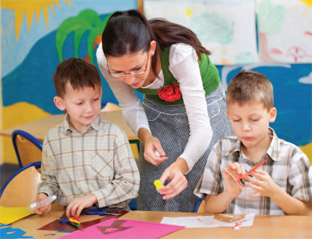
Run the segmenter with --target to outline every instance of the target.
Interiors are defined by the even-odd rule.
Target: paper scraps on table
[[[207,228],[212,227],[210,228],[217,227],[231,227],[233,228],[237,226],[241,227],[245,227],[252,226],[253,224],[254,218],[254,214],[246,214],[248,215],[240,214],[231,215],[227,214],[215,214],[217,215],[207,216],[185,217],[163,217],[161,223],[179,226],[184,226],[187,228]]]
[[[60,220],[55,220],[40,228],[38,230],[60,231],[70,231],[68,232],[74,231],[81,230],[88,227],[92,226],[101,222],[107,220],[114,218],[118,218],[120,216],[124,215],[130,211],[124,210],[122,211],[112,211],[116,214],[118,213],[118,215],[105,215],[101,216],[100,218],[88,221],[85,221],[85,218],[87,217],[83,217],[84,219],[80,224],[79,227],[74,227],[68,223],[60,223]],[[65,211],[61,217],[62,218],[68,218],[66,217],[66,213]]]
[[[32,214],[34,214],[34,212],[32,212],[27,208],[29,207],[10,207],[0,206],[0,223],[4,224],[8,224],[12,223],[16,221]]]
[[[176,231],[184,228],[184,226],[176,226],[156,223],[137,221],[132,220],[114,219],[110,219],[89,227],[82,230],[76,231],[68,235],[60,237],[64,239],[77,238],[115,238],[134,238],[138,239],[157,238],[164,236]]]

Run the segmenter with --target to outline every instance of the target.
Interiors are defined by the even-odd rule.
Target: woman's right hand
[[[151,136],[145,139],[144,146],[144,156],[145,160],[156,166],[157,166],[164,161],[168,159],[161,145],[159,140],[155,137],[151,135]]]

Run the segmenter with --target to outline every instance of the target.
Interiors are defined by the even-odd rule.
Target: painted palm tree
[[[63,48],[65,41],[70,34],[74,31],[74,51],[75,57],[78,57],[79,49],[80,45],[83,35],[86,31],[89,31],[87,38],[87,50],[88,54],[85,58],[90,61],[94,63],[94,50],[97,45],[101,42],[101,35],[106,24],[111,14],[108,15],[105,19],[101,21],[100,17],[95,11],[87,9],[89,10],[84,10],[79,13],[77,17],[71,17],[62,22],[56,33],[56,47],[58,56],[60,63],[63,59]]]

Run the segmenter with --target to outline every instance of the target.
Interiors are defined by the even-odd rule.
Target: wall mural
[[[137,0],[107,0],[99,1],[77,0],[42,0],[38,1],[18,0],[1,0],[1,15],[2,73],[2,92],[3,112],[2,116],[3,129],[11,127],[62,112],[56,108],[53,102],[53,98],[56,94],[53,86],[52,77],[59,62],[72,56],[79,57],[89,60],[97,65],[95,57],[95,50],[101,40],[101,35],[107,20],[112,12],[138,8]],[[6,163],[17,163],[11,140],[3,136],[4,159]],[[118,103],[106,82],[102,77],[103,100]]]

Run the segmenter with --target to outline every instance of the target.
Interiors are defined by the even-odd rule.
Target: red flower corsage
[[[168,85],[156,91],[161,99],[169,102],[173,102],[181,98],[181,94],[182,95],[178,84],[174,84],[172,85]]]

